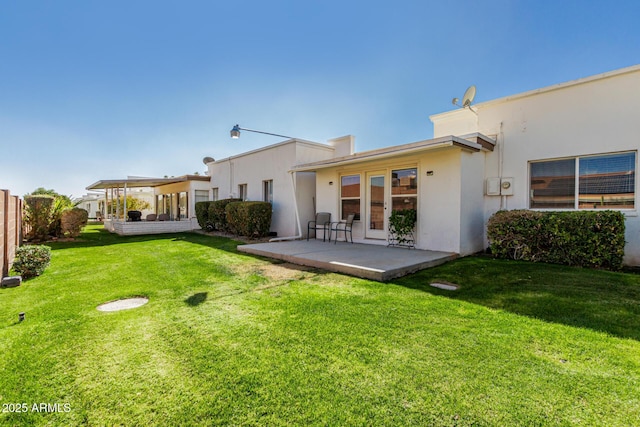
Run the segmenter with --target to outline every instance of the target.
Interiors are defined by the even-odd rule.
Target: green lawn
[[[232,240],[192,234],[119,238],[89,226],[81,242],[53,244],[51,265],[42,276],[13,289],[0,289],[0,425],[266,425],[503,426],[558,425],[631,426],[640,424],[640,275],[495,260],[481,257],[466,258],[386,284],[279,264],[237,253]],[[111,313],[98,312],[95,307],[104,302],[143,294],[151,301],[141,308]],[[460,290],[453,292],[428,287],[433,279],[459,284]],[[38,412],[41,402],[62,412]],[[28,412],[10,412],[24,402]],[[20,311],[27,313],[25,322],[17,322]]]

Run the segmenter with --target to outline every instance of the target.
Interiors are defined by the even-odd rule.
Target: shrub
[[[415,229],[418,221],[418,212],[414,209],[401,209],[391,212],[389,219],[389,230],[399,239],[400,243],[405,243],[405,237],[411,235]]]
[[[41,275],[49,264],[50,261],[51,251],[50,247],[42,245],[27,245],[17,248],[15,258],[12,266],[13,270],[20,274],[25,279],[35,277]]]
[[[624,238],[625,230],[624,216],[621,212],[605,210],[598,211],[560,212],[543,212],[524,210],[515,210],[511,211],[499,211],[489,219],[487,233],[491,250],[497,257],[589,267],[613,269],[619,269],[622,264],[625,242]]]
[[[195,202],[195,208],[196,216],[199,226],[203,229],[208,229],[209,225],[212,229],[213,227],[210,222],[209,217],[209,209],[210,205],[215,202],[207,201]]]
[[[61,218],[61,231],[64,236],[71,237],[77,237],[80,233],[83,227],[87,224],[88,218],[88,213],[85,209],[79,208],[73,208],[63,212]]]
[[[267,235],[271,226],[272,206],[269,202],[247,201],[245,202],[233,202],[228,204],[226,208],[227,222],[231,231],[237,234],[252,237],[261,237]]]
[[[55,199],[53,196],[45,195],[28,195],[24,197],[25,205],[25,214],[24,219],[27,229],[26,238],[30,240],[41,241],[46,240],[49,234],[50,226],[52,219],[52,211]]]
[[[209,205],[208,216],[209,221],[212,225],[214,229],[224,231],[229,231],[229,227],[227,221],[226,206],[230,203],[240,201],[240,199],[224,199],[222,200],[214,201]]]

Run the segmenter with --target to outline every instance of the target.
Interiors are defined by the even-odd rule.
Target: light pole
[[[230,133],[232,139],[238,139],[240,136],[241,130],[251,132],[269,135],[274,136],[281,137],[289,139],[295,139],[292,137],[277,134],[271,133],[255,130],[245,128],[241,128],[237,123],[232,129]]]

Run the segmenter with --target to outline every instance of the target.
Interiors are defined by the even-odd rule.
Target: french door
[[[368,172],[366,175],[366,186],[365,221],[365,237],[372,239],[387,239],[387,226],[386,175],[386,171],[378,171],[376,172]]]

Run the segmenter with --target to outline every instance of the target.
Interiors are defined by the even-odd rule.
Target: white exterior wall
[[[182,192],[187,192],[188,216],[189,219],[196,219],[195,206],[195,190],[201,190],[210,191],[210,181],[199,181],[191,180],[189,181],[181,182],[155,187],[154,192],[154,196],[165,194],[174,194]],[[152,207],[151,211],[154,211],[156,201],[155,198],[150,203]],[[147,216],[143,211],[143,219]],[[177,208],[177,200],[173,202],[175,203]],[[199,229],[199,226],[195,227]]]
[[[640,85],[640,67],[623,70],[476,105],[477,116],[466,109],[432,116],[435,137],[479,132],[489,136],[497,135],[497,145],[494,152],[486,154],[484,173],[479,173],[477,180],[500,176],[500,160],[502,155],[502,177],[514,177],[514,196],[484,196],[482,201],[468,198],[469,206],[463,210],[465,217],[475,209],[483,210],[483,224],[498,209],[521,209],[529,207],[529,161],[637,150],[640,146],[640,121],[638,115],[640,100],[637,89]],[[640,219],[638,215],[638,181],[636,181],[636,209],[626,212],[626,232],[625,265],[640,265]],[[465,180],[464,194],[476,194],[478,190],[468,188],[472,180]],[[636,164],[636,180],[638,180],[638,168]],[[464,165],[463,174],[469,165]]]
[[[218,189],[218,199],[238,198],[238,185],[247,184],[247,200],[256,201],[263,201],[263,181],[273,180],[273,206],[271,230],[277,233],[279,238],[298,235],[294,192],[289,171],[297,164],[328,159],[333,156],[333,149],[328,146],[296,140],[292,140],[207,164],[211,180],[209,187]],[[315,194],[315,180],[310,178],[308,173],[296,173],[295,194],[298,204],[302,229],[306,232],[306,221],[313,217],[313,198]]]
[[[484,195],[484,188],[483,177],[485,165],[485,156],[484,152],[478,153],[461,152],[460,167],[461,180],[460,235],[460,249],[458,253],[462,255],[466,255],[482,251],[486,248],[484,227],[485,221],[485,213],[483,207]]]
[[[354,165],[339,166],[320,169],[316,172],[317,211],[331,212],[333,222],[340,220],[340,177],[344,175],[361,174],[360,203],[360,218],[365,218],[365,205],[368,201],[366,191],[366,173],[370,171],[386,171],[387,216],[391,214],[390,183],[391,170],[416,167],[418,176],[418,223],[416,229],[416,247],[420,249],[436,250],[459,253],[464,255],[482,250],[483,237],[482,230],[482,209],[474,209],[473,200],[482,200],[482,181],[476,178],[476,173],[482,173],[484,157],[481,153],[468,153],[456,147],[429,151],[414,155],[376,161],[364,161]],[[365,222],[361,220],[354,223],[353,234],[354,241],[376,244],[386,244],[386,240],[365,239]],[[463,185],[469,184],[469,191],[462,192]],[[471,214],[462,218],[461,213],[467,211]],[[461,169],[469,168],[467,173],[461,174]],[[480,231],[471,232],[479,225]],[[479,190],[478,195],[468,193]]]

